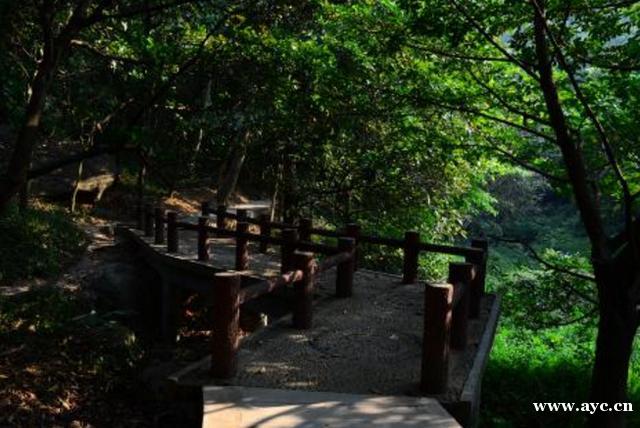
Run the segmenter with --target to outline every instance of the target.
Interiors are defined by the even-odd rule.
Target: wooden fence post
[[[217,228],[222,229],[226,229],[226,228],[227,206],[222,204],[221,204],[217,206],[216,213],[216,222]]]
[[[240,304],[239,300],[240,276],[236,273],[225,272],[215,274],[213,288],[214,309],[213,314],[213,328],[211,338],[211,374],[214,378],[227,379],[235,375],[237,368],[237,355],[239,340],[239,322]]]
[[[249,267],[249,261],[248,240],[246,237],[236,236],[236,249],[235,266],[235,270],[240,271],[247,270]],[[241,233],[248,233],[249,223],[245,222],[236,222],[236,232]]]
[[[403,263],[403,284],[411,284],[416,282],[418,278],[419,250],[420,240],[420,236],[418,232],[414,231],[405,232],[403,251],[404,252]]]
[[[485,290],[486,267],[488,251],[488,241],[481,239],[475,239],[471,241],[471,247],[483,250],[484,252],[470,255],[465,258],[468,263],[472,263],[475,267],[475,273],[471,282],[470,293],[470,317],[475,319],[479,317],[481,300]]]
[[[281,246],[281,273],[285,273],[293,269],[293,260],[292,260],[298,238],[296,229],[283,229],[281,235],[284,242]]]
[[[293,326],[298,329],[310,329],[312,326],[313,312],[312,303],[314,287],[315,265],[314,257],[313,253],[296,251],[293,255],[294,269],[302,271],[303,275],[302,279],[294,283],[294,301],[292,311],[292,316]]]
[[[197,240],[198,248],[198,261],[205,261],[209,260],[208,237],[208,232],[207,228],[208,222],[208,216],[202,216],[198,218],[198,236]]]
[[[359,243],[359,238],[361,234],[361,228],[359,224],[355,223],[351,223],[346,225],[346,235],[351,238],[353,238],[355,242],[354,265],[354,270],[358,270],[358,260],[360,256]]]
[[[210,212],[210,203],[207,201],[203,201],[201,204],[201,216],[208,216]]]
[[[177,212],[167,212],[167,252],[172,253],[178,252],[179,247],[179,243],[177,223]]]
[[[268,214],[261,214],[260,217],[260,235],[263,237],[271,237],[271,228]],[[268,249],[268,242],[261,241],[259,245],[259,251],[262,253],[266,253]]]
[[[154,234],[154,216],[151,204],[145,204],[144,219],[144,235],[147,237],[152,237]]]
[[[248,214],[247,209],[236,209],[236,221],[239,222],[244,222],[247,220],[248,216]]]
[[[158,207],[154,208],[155,226],[155,238],[154,242],[156,245],[160,245],[164,243],[164,229],[165,231],[164,222],[164,212],[162,208]]]
[[[473,276],[473,265],[469,263],[449,263],[449,270],[448,281],[454,288],[454,300],[457,300],[452,309],[451,340],[451,348],[458,350],[463,350],[466,348],[468,336],[468,325],[471,281]],[[455,299],[456,295],[459,298]]]
[[[449,284],[426,284],[425,293],[425,299],[421,379],[421,391],[430,394],[438,394],[446,391],[448,383],[449,342],[451,318],[451,308],[453,296],[453,287]]]
[[[302,241],[311,241],[311,237],[312,219],[308,218],[301,218],[299,221],[298,229],[299,233],[299,240]]]
[[[337,266],[336,281],[336,297],[351,297],[353,293],[353,282],[355,266],[355,240],[351,238],[342,237],[338,239],[338,252],[349,252],[353,255],[350,259],[341,263]]]
[[[142,201],[138,200],[136,207],[136,228],[140,230],[144,230],[145,224],[145,216],[144,207]]]

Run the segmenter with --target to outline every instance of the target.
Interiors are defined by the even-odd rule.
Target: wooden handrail
[[[348,252],[339,252],[331,256],[325,258],[320,261],[318,265],[318,272],[323,272],[339,265],[344,262],[352,260],[354,258],[354,254],[353,250]]]
[[[453,255],[465,257],[470,257],[481,254],[483,249],[473,244],[469,247],[452,245],[421,242],[419,246],[420,251]],[[357,238],[357,242],[387,246],[395,248],[403,248],[405,244],[405,239],[399,238],[385,237],[374,235],[360,234]],[[333,230],[315,227],[309,227],[308,232],[312,235],[337,238],[340,237],[349,236],[347,230]],[[272,229],[278,229],[297,228],[298,226],[291,223],[272,221],[266,223]],[[260,219],[247,217],[244,221],[256,225],[261,225],[266,224]],[[237,219],[237,214],[226,211],[225,218]]]
[[[463,350],[467,347],[469,319],[478,317],[485,284],[488,245],[486,240],[472,240],[471,247],[435,244],[421,242],[418,232],[406,232],[404,239],[390,238],[361,234],[359,225],[351,223],[342,231],[313,228],[311,218],[301,219],[297,228],[288,223],[269,222],[264,215],[258,220],[248,218],[245,210],[238,210],[237,214],[227,212],[225,207],[218,207],[216,226],[209,226],[211,209],[203,202],[201,216],[196,224],[179,220],[176,212],[166,212],[158,207],[154,209],[147,204],[143,211],[141,228],[147,238],[153,237],[156,245],[165,242],[165,223],[167,253],[179,252],[179,229],[198,232],[198,261],[205,261],[209,259],[208,249],[211,242],[210,233],[220,237],[236,238],[236,257],[235,272],[227,274],[216,274],[214,294],[223,307],[230,306],[214,317],[214,330],[224,328],[213,340],[222,344],[220,351],[213,352],[212,361],[218,361],[212,367],[213,376],[226,378],[234,374],[236,362],[239,305],[292,283],[294,290],[293,324],[296,328],[305,329],[312,326],[312,308],[315,274],[337,267],[336,282],[336,297],[348,297],[352,295],[354,274],[358,257],[358,243],[381,245],[404,249],[403,283],[417,282],[419,255],[420,251],[441,253],[465,257],[465,263],[450,263],[447,284],[426,284],[421,387],[426,393],[439,394],[445,392],[448,384],[449,349]],[[273,278],[266,279],[242,289],[239,285],[240,272],[248,269],[248,242],[259,242],[261,246],[278,245],[282,248],[281,274]],[[310,241],[313,234],[338,238],[337,247]],[[249,233],[249,224],[260,224],[260,234]],[[236,219],[235,230],[227,229],[226,218]],[[280,236],[271,236],[271,228],[282,229]],[[325,256],[320,262],[316,262],[314,252]]]
[[[282,287],[293,283],[302,279],[303,272],[300,270],[293,270],[280,275],[273,279],[264,280],[243,288],[239,291],[240,297],[240,302],[243,303],[270,293]]]

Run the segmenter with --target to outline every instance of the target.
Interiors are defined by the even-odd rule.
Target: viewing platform
[[[171,381],[181,388],[204,390],[204,427],[214,413],[227,422],[240,413],[220,415],[220,408],[211,397],[212,391],[230,399],[224,388],[231,387],[235,398],[229,408],[242,407],[242,422],[264,417],[274,423],[272,418],[284,412],[286,422],[317,413],[331,419],[332,409],[348,415],[352,400],[364,400],[366,408],[375,409],[376,395],[385,403],[413,399],[423,403],[410,408],[433,408],[431,400],[435,400],[463,426],[472,426],[477,419],[482,374],[487,363],[499,315],[499,297],[484,292],[484,273],[486,269],[486,247],[458,247],[421,243],[418,236],[408,232],[404,239],[372,237],[353,232],[328,231],[313,228],[309,220],[302,220],[295,226],[255,220],[253,225],[225,211],[236,223],[231,228],[206,211],[198,218],[179,218],[174,212],[163,217],[148,210],[144,218],[154,223],[142,224],[140,228],[122,228],[121,233],[134,243],[147,261],[163,278],[163,313],[162,328],[167,338],[175,337],[177,322],[177,289],[187,289],[206,295],[213,306],[211,354],[171,375]],[[367,241],[403,249],[405,255],[403,275],[394,275],[357,268],[358,244]],[[290,309],[291,316],[278,316],[265,327],[246,337],[241,337],[238,322],[240,312],[246,303],[259,301],[267,296],[282,300]],[[451,263],[448,281],[443,283],[425,283],[417,280],[417,257],[420,251],[436,250],[462,257],[467,261]],[[281,397],[299,397],[290,402],[270,402],[255,414],[244,407],[246,396],[261,401],[265,390],[278,390]],[[395,426],[415,426],[405,408],[400,406]],[[331,245],[310,240],[313,233],[334,239],[337,244]],[[454,426],[448,418],[440,420],[435,410],[432,421],[445,424],[419,426]],[[326,397],[335,393],[344,395],[344,402]],[[309,408],[297,406],[298,401],[315,404]],[[369,415],[359,415],[364,423],[380,409]],[[219,409],[210,414],[206,409]]]

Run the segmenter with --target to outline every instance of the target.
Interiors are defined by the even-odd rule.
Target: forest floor
[[[88,244],[79,260],[53,279],[38,279],[26,280],[1,288],[0,313],[0,336],[3,346],[0,356],[0,426],[37,426],[102,427],[175,426],[176,420],[190,420],[190,410],[181,403],[168,403],[158,394],[154,394],[155,371],[162,371],[164,362],[172,359],[171,351],[149,346],[123,321],[127,315],[117,310],[105,311],[97,308],[95,297],[88,290],[88,283],[100,266],[126,256],[115,246],[112,233],[113,227],[107,220],[86,217],[77,224],[86,232]],[[168,367],[167,373],[176,367]]]

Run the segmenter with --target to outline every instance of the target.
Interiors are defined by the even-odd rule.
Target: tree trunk
[[[593,365],[589,401],[596,403],[608,403],[611,407],[616,403],[628,402],[627,389],[628,372],[633,343],[638,324],[638,314],[635,299],[631,299],[629,293],[638,275],[638,268],[632,264],[630,254],[623,254],[624,259],[617,262],[600,265],[593,263],[598,287],[599,303],[599,318],[594,367]],[[625,412],[612,411],[608,412],[598,411],[589,417],[588,426],[593,427],[625,427]]]
[[[224,167],[222,169],[219,179],[216,197],[217,203],[226,205],[230,197],[235,190],[246,155],[248,141],[250,137],[250,132],[248,131],[244,133],[243,138],[233,147]]]
[[[626,392],[629,365],[635,332],[638,324],[637,300],[632,292],[637,283],[640,269],[634,261],[629,245],[614,259],[605,231],[599,206],[588,182],[585,161],[579,146],[573,139],[569,131],[553,75],[552,56],[548,48],[545,30],[544,1],[538,1],[533,22],[538,72],[540,76],[540,83],[551,125],[554,131],[582,220],[591,244],[591,254],[599,297],[599,321],[594,365],[592,371],[590,402],[614,404],[628,401]],[[625,412],[598,411],[588,417],[588,426],[593,427],[625,427]]]
[[[28,171],[37,136],[49,83],[55,70],[55,60],[53,52],[45,52],[31,83],[31,95],[28,102],[23,123],[17,137],[15,145],[5,174],[0,180],[0,213],[2,213],[13,198],[26,183]],[[52,51],[53,47],[44,50]]]

